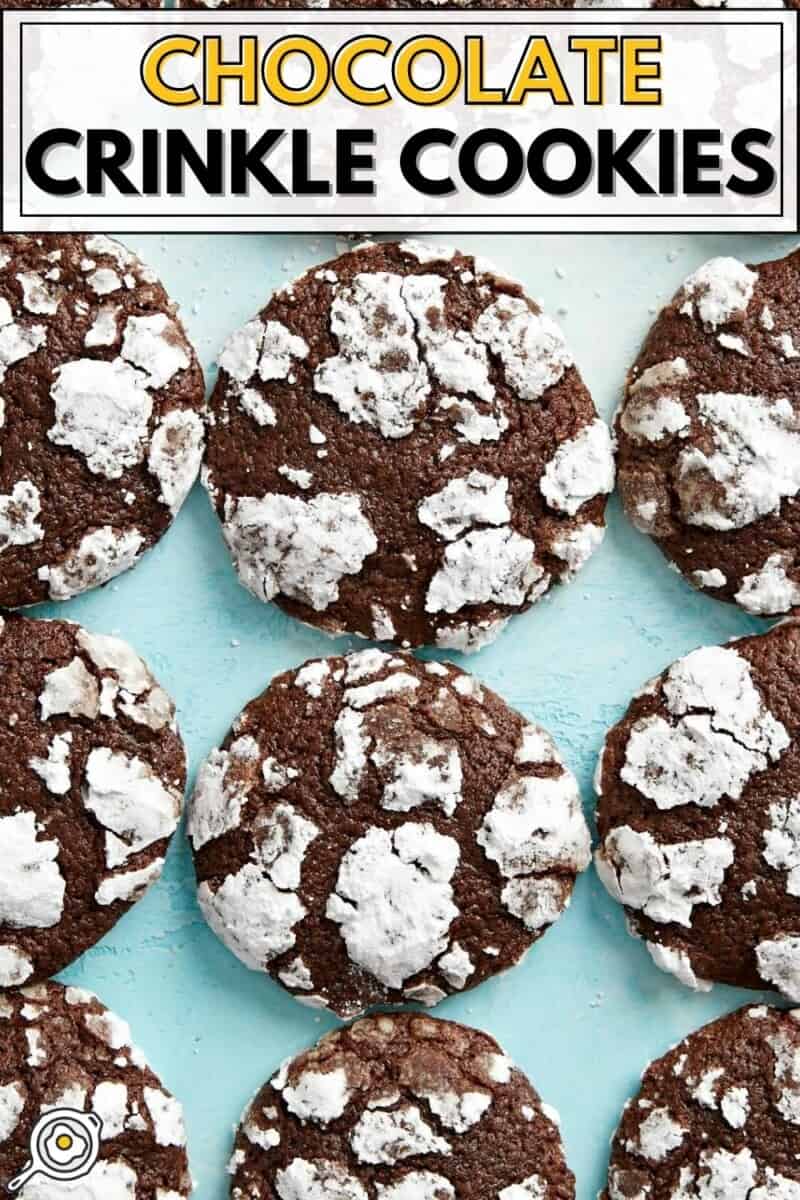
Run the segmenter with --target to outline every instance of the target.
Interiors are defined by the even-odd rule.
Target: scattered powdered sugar
[[[659,845],[650,833],[636,831],[626,824],[611,830],[596,856],[596,865],[601,881],[612,896],[627,907],[640,910],[653,920],[662,923],[674,922],[690,928],[693,907],[700,903],[718,905],[725,872],[734,860],[734,844],[727,838],[711,838]]]
[[[477,834],[477,840],[487,857],[498,864],[502,874],[508,879],[566,867],[573,871],[583,870],[590,862],[590,834],[583,815],[576,779],[564,769],[560,775],[553,777],[522,775],[513,771],[497,795]]]
[[[308,1161],[296,1156],[285,1168],[278,1169],[275,1176],[275,1186],[279,1200],[369,1200],[367,1192],[356,1178],[348,1173],[340,1163],[323,1160]]]
[[[66,884],[57,863],[61,845],[55,840],[38,840],[39,829],[35,814],[30,811],[20,811],[0,818],[0,842],[3,852],[0,862],[0,924],[12,928],[50,928],[58,924],[62,916]],[[4,965],[0,960],[0,975]]]
[[[709,454],[697,446],[684,448],[678,459],[676,487],[684,520],[691,524],[722,531],[742,528],[763,516],[778,510],[783,498],[795,496],[800,488],[800,424],[789,399],[717,392],[698,394],[697,399],[699,419],[713,439],[713,451]]]
[[[127,903],[140,898],[149,887],[160,878],[165,860],[157,857],[151,864],[138,870],[122,872],[106,877],[99,885],[95,893],[95,900],[102,907],[122,901]]]
[[[203,422],[198,414],[191,410],[173,409],[157,425],[152,436],[148,457],[148,469],[159,481],[161,489],[159,498],[170,510],[173,515],[181,508],[193,485],[198,473],[203,454],[204,436]]]
[[[690,316],[695,308],[700,320],[715,329],[746,311],[758,278],[757,274],[734,257],[717,257],[706,262],[684,281],[683,289],[687,298],[681,310]]]
[[[789,895],[800,896],[800,795],[789,800],[772,803],[769,810],[771,827],[765,830],[763,857],[768,864],[776,869],[787,871],[786,890]]]
[[[180,332],[175,323],[164,312],[140,317],[132,316],[128,317],[123,335],[121,357],[144,372],[147,387],[158,388],[165,386],[178,371],[187,369],[190,364],[190,357],[181,339]]]
[[[451,880],[460,859],[458,842],[439,833],[429,824],[405,823],[391,832],[374,827],[351,845],[340,865],[335,892],[329,897],[325,914],[339,925],[351,959],[390,988],[399,988],[410,977],[429,965],[447,948],[449,927],[460,911],[453,903]]]
[[[458,990],[464,987],[470,975],[474,973],[475,967],[469,955],[458,942],[454,941],[447,953],[441,956],[438,960],[437,966],[450,986]]]
[[[243,736],[234,741],[228,750],[214,749],[201,767],[197,779],[188,815],[187,831],[196,852],[210,841],[239,826],[243,804],[247,801],[249,792],[257,780],[260,761],[260,749],[253,737]]]
[[[296,890],[300,885],[303,860],[309,845],[319,836],[320,830],[314,823],[303,817],[289,804],[280,803],[268,815],[258,818],[253,827],[255,846],[252,857],[264,870],[276,886],[283,890]]]
[[[116,344],[119,336],[116,318],[120,307],[111,304],[102,305],[97,309],[92,326],[88,329],[84,339],[84,344],[87,349],[99,346],[111,346]]]
[[[489,379],[489,362],[485,347],[470,332],[450,327],[446,317],[444,303],[446,280],[438,275],[414,275],[403,279],[402,296],[416,325],[417,335],[423,350],[425,363],[440,384],[449,391],[472,394],[481,400],[488,402],[494,400],[495,390]]]
[[[467,529],[477,525],[502,525],[512,519],[508,498],[508,481],[473,469],[468,476],[451,480],[444,488],[420,502],[417,513],[420,522],[430,527],[443,539],[451,541],[458,537]]]
[[[156,842],[170,837],[177,826],[181,807],[179,795],[165,786],[149,765],[140,759],[102,747],[92,750],[87,759],[82,794],[83,804],[106,829],[106,857],[109,867],[120,866],[132,855]]]
[[[33,965],[24,953],[14,944],[0,944],[0,985],[4,987],[14,987],[23,984],[33,973]]]
[[[110,362],[92,359],[80,359],[65,363],[58,368],[51,394],[55,408],[55,423],[47,433],[55,444],[72,448],[84,456],[90,470],[111,479],[120,478],[124,470],[140,462],[144,453],[152,407],[152,398],[146,386],[146,375],[121,359]]]
[[[559,326],[548,316],[535,312],[523,298],[502,295],[485,309],[474,324],[473,334],[480,341],[486,343],[503,364],[508,381],[520,397],[527,401],[536,400],[560,380],[574,360]]]
[[[205,881],[198,889],[198,902],[209,925],[226,946],[252,970],[263,970],[272,959],[293,947],[295,943],[294,927],[306,914],[306,909],[294,892],[279,890],[257,865],[248,862],[234,874],[228,875],[215,892]]]
[[[783,725],[773,717],[753,683],[749,662],[730,647],[703,647],[676,661],[668,670],[662,688],[669,712],[679,720],[672,723],[657,714],[640,719],[632,727],[620,776],[663,810],[692,802],[705,807],[714,806],[723,795],[739,798],[752,773],[766,769],[769,761],[777,761],[789,745],[789,736]]]
[[[309,1069],[302,1072],[293,1085],[285,1085],[282,1095],[288,1109],[302,1121],[311,1120],[324,1125],[341,1116],[344,1112],[351,1095],[347,1074],[344,1068],[340,1067],[330,1071],[321,1072]]]
[[[552,553],[567,562],[568,574],[571,576],[578,572],[600,546],[605,536],[605,527],[586,522],[567,532],[554,540],[550,548]]]
[[[511,1185],[502,1189],[498,1194],[498,1200],[546,1200],[548,1193],[548,1189],[544,1180],[536,1174],[528,1177],[520,1183]]]
[[[735,596],[736,602],[746,611],[755,615],[771,615],[783,613],[800,603],[800,584],[788,576],[786,566],[794,567],[794,555],[776,553],[769,556],[759,570],[744,576],[740,587]]]
[[[294,686],[302,688],[313,698],[321,698],[325,681],[330,674],[330,666],[325,659],[313,661],[305,665],[296,672],[293,682]]]
[[[724,587],[727,582],[726,576],[717,568],[712,568],[709,570],[704,570],[700,569],[693,571],[691,577],[692,581],[697,587],[704,588],[717,588]]]
[[[536,563],[534,543],[507,526],[473,531],[445,548],[442,565],[433,576],[426,597],[426,611],[430,613],[444,612],[453,613],[468,605],[491,602],[517,606],[541,593],[548,579],[541,566]]]
[[[34,757],[29,760],[29,766],[42,780],[48,790],[55,795],[64,795],[70,790],[71,780],[70,760],[72,733],[56,734],[48,745],[46,758]]]
[[[10,546],[24,546],[40,541],[44,535],[43,527],[37,522],[41,512],[41,498],[39,490],[30,480],[21,480],[14,484],[10,494],[0,496],[0,553]]]
[[[795,1125],[800,1125],[800,1054],[797,1044],[788,1037],[785,1032],[781,1031],[767,1036],[766,1040],[774,1055],[774,1077],[776,1085],[782,1085],[775,1106],[784,1120]]]
[[[357,495],[322,493],[309,499],[271,493],[260,499],[245,497],[229,502],[224,532],[241,581],[257,598],[268,601],[279,592],[308,604],[317,611],[322,611],[338,598],[338,582],[344,576],[358,573],[367,557],[377,549],[377,541]]]
[[[625,1146],[629,1151],[656,1163],[662,1162],[676,1149],[682,1144],[686,1131],[672,1116],[667,1107],[653,1108],[639,1126],[638,1142],[628,1141]]]
[[[69,552],[59,565],[40,567],[37,577],[48,583],[50,598],[56,600],[68,599],[88,589],[108,582],[134,565],[144,549],[144,539],[136,528],[118,531],[109,526],[104,526],[84,536],[76,549]]]
[[[451,1182],[440,1175],[425,1171],[412,1171],[396,1181],[388,1184],[376,1183],[376,1200],[456,1200],[456,1193]]]
[[[74,717],[84,716],[93,720],[99,715],[99,687],[96,679],[88,670],[80,657],[76,656],[65,667],[53,669],[45,677],[43,689],[39,699],[42,720],[46,721],[53,715],[65,714]]]
[[[773,985],[785,996],[796,1003],[800,1002],[800,936],[781,934],[774,938],[762,941],[756,947],[756,956],[759,975],[767,982]]]
[[[264,324],[258,368],[258,376],[265,382],[275,379],[285,379],[290,375],[294,360],[303,360],[308,356],[309,347],[303,338],[293,334],[282,324],[273,320],[268,320]]]
[[[548,504],[558,511],[574,515],[582,505],[596,496],[613,491],[615,474],[613,444],[608,426],[598,417],[576,435],[559,445],[553,457],[546,466],[540,481],[540,490]]]
[[[21,1082],[13,1081],[9,1084],[0,1086],[0,1145],[9,1140],[17,1127],[26,1102],[27,1094],[26,1088]]]
[[[685,986],[693,990],[701,992],[708,992],[712,990],[713,984],[696,976],[689,956],[685,951],[657,943],[648,941],[646,947],[655,965],[661,970],[674,976]]]
[[[453,1151],[448,1141],[437,1135],[432,1127],[424,1120],[418,1107],[409,1103],[389,1112],[376,1110],[364,1112],[355,1126],[350,1136],[350,1143],[359,1161],[371,1164],[394,1164],[405,1158],[426,1154],[449,1154]]]
[[[448,626],[438,627],[436,634],[436,645],[441,648],[455,650],[468,654],[474,653],[491,643],[501,634],[510,620],[507,616],[473,623],[463,622]]]
[[[403,296],[404,277],[388,273],[360,273],[349,284],[336,287],[330,311],[330,328],[338,343],[338,353],[322,362],[315,372],[314,383],[318,392],[330,396],[345,416],[356,423],[365,423],[377,428],[385,438],[406,437],[414,428],[414,421],[430,391],[427,368],[421,360],[414,332],[414,323]]]
[[[377,740],[371,758],[381,773],[385,773],[385,781],[381,799],[382,807],[391,811],[407,812],[426,804],[439,804],[446,816],[452,816],[461,800],[462,774],[461,762],[456,743],[442,743],[428,737],[418,737],[403,750],[394,745]]]

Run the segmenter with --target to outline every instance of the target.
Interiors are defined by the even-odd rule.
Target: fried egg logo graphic
[[[32,1130],[29,1147],[29,1160],[22,1172],[9,1182],[6,1190],[12,1194],[21,1190],[30,1180],[39,1175],[58,1182],[74,1181],[88,1174],[98,1159],[102,1121],[97,1115],[68,1108],[56,1108],[41,1116]]]

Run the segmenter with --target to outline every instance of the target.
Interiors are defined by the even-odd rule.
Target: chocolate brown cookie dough
[[[171,302],[155,275],[120,244],[102,235],[2,235],[0,247],[0,605],[12,607],[49,599],[61,600],[105,582],[127,569],[166,531],[193,484],[202,455],[203,375]]]
[[[128,1024],[105,1008],[96,997],[82,989],[48,983],[0,994],[0,1192],[27,1166],[32,1129],[44,1114],[59,1107],[89,1114],[99,1127],[99,1157],[87,1176],[71,1183],[57,1182],[38,1175],[18,1193],[20,1200],[49,1200],[74,1195],[83,1200],[179,1200],[191,1194],[182,1107],[166,1090],[132,1042]],[[64,1130],[56,1123],[44,1139],[49,1159],[57,1164],[85,1153],[80,1132],[71,1146],[52,1144]]]
[[[800,1027],[798,1013],[761,1006],[744,1008],[699,1029],[646,1068],[637,1097],[626,1105],[612,1145],[608,1185],[600,1200],[795,1200],[800,1193]]]
[[[375,1016],[322,1039],[316,1047],[287,1062],[254,1099],[243,1117],[230,1166],[232,1200],[309,1200],[323,1196],[332,1200],[543,1200],[574,1200],[574,1178],[565,1162],[556,1113],[542,1103],[528,1080],[487,1034],[452,1022],[403,1014]]]
[[[170,837],[179,821],[186,775],[184,750],[174,722],[174,704],[129,646],[118,638],[92,633],[75,624],[10,616],[0,620],[0,838],[0,989],[34,981],[56,973],[101,938],[160,875]]]
[[[563,765],[550,736],[456,667],[370,650],[316,661],[277,677],[239,716],[220,750],[213,751],[199,774],[189,817],[202,909],[213,930],[248,967],[268,972],[304,1003],[349,1017],[376,1003],[416,1001],[431,1005],[514,965],[568,905],[576,875],[589,863],[589,838],[574,777]]]
[[[707,990],[712,980],[752,988],[774,987],[792,1000],[800,1000],[800,621],[784,622],[765,634],[691,652],[645,686],[633,700],[624,718],[609,731],[597,773],[598,871],[608,891],[625,906],[631,933],[644,939],[655,963],[691,987]]]
[[[657,319],[628,378],[624,401],[615,423],[619,442],[619,483],[626,512],[635,525],[654,539],[667,557],[695,587],[761,616],[786,613],[800,603],[800,309],[800,251],[781,260],[750,266],[728,257],[710,260],[693,273]]]
[[[415,242],[365,245],[305,274],[276,293],[259,315],[230,338],[220,357],[220,375],[211,403],[205,478],[240,579],[255,596],[333,634],[348,631],[409,647],[432,642],[451,649],[474,650],[494,638],[512,614],[527,609],[556,581],[570,578],[585,562],[603,537],[605,497],[614,484],[610,432],[599,418],[558,327],[513,283],[499,277],[482,260]]]

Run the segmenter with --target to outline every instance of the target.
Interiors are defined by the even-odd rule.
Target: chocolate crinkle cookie
[[[607,1188],[599,1200],[798,1200],[800,1184],[800,1014],[763,1006],[744,1008],[700,1028],[646,1068],[637,1097],[627,1103],[613,1141]]]
[[[796,1002],[800,996],[800,622],[788,620],[763,635],[740,639],[723,646],[701,648],[678,660],[637,694],[623,719],[608,734],[597,772],[599,850],[595,862],[607,890],[625,907],[631,932],[644,939],[655,963],[690,987],[707,990],[712,980],[756,989],[771,985]]]
[[[56,973],[101,938],[160,875],[168,843],[180,816],[186,775],[184,750],[175,726],[173,702],[126,642],[61,621],[39,621],[9,615],[0,627],[0,988],[32,982]]]
[[[694,586],[757,615],[784,614],[800,603],[800,250],[786,258],[750,267],[728,256],[710,260],[693,273],[657,319],[628,378],[624,401],[615,423],[619,444],[619,483],[626,512],[637,528],[651,535],[668,558]]]
[[[16,1194],[22,1200],[181,1200],[191,1194],[182,1106],[163,1087],[132,1040],[129,1024],[105,1008],[95,996],[80,988],[47,983],[0,994],[0,1188],[1,1192],[30,1162],[29,1144],[36,1123],[52,1110],[67,1109],[86,1114],[99,1132],[99,1154],[89,1173],[69,1183],[37,1175]],[[36,1136],[47,1164],[66,1171],[91,1160],[91,1131],[71,1121],[65,1126],[54,1112],[52,1125]]]
[[[102,235],[4,235],[0,241],[0,606],[15,607],[48,599],[63,600],[105,582],[129,568],[166,531],[193,484],[202,458],[204,393],[202,373],[171,302],[154,274],[120,244]]]
[[[305,274],[276,293],[260,315],[231,336],[220,357],[220,375],[211,403],[205,478],[240,579],[258,599],[277,600],[288,613],[334,634],[346,631],[411,647],[428,643],[470,651],[493,639],[513,613],[529,608],[557,580],[570,579],[603,539],[605,495],[613,486],[614,470],[610,431],[598,417],[560,330],[520,289],[476,258],[414,242],[365,245]]]
[[[325,1037],[313,1048],[286,1062],[257,1095],[242,1118],[230,1167],[233,1200],[442,1200],[574,1200],[574,1179],[565,1161],[556,1112],[542,1103],[528,1080],[487,1034],[452,1022],[405,1014],[377,1016]]]
[[[213,751],[198,775],[188,826],[196,861],[200,904],[211,927],[248,967],[268,972],[304,1003],[349,1017],[376,1003],[414,1001],[430,1005],[515,964],[568,905],[576,876],[589,862],[589,836],[576,783],[548,735],[456,667],[369,650],[315,661],[280,676],[240,714],[222,749]]]

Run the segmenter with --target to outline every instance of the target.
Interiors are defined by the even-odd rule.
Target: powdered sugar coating
[[[98,1126],[99,1158],[88,1174],[72,1187],[40,1175],[19,1193],[29,1200],[54,1200],[69,1193],[86,1200],[181,1200],[192,1194],[181,1104],[164,1089],[133,1042],[128,1024],[110,1012],[90,993],[49,983],[6,993],[2,1025],[8,1083],[0,1084],[0,1177],[6,1182],[21,1172],[29,1160],[29,1145],[33,1128],[41,1115],[61,1107],[92,1115]]]
[[[242,581],[262,600],[274,599],[292,614],[333,634],[344,630],[410,647],[447,640],[456,625],[486,630],[483,638],[464,636],[468,642],[488,641],[512,613],[536,601],[556,580],[571,578],[600,543],[604,499],[614,480],[611,442],[579,378],[560,329],[513,283],[455,251],[423,253],[415,243],[363,246],[321,268],[310,270],[277,292],[262,313],[230,338],[220,358],[221,374],[211,407],[205,479]],[[317,599],[272,573],[274,510],[300,505],[346,493],[370,529],[342,541],[354,550],[346,570],[336,565],[337,583]],[[258,369],[265,327],[279,327],[283,341],[301,340],[270,374]],[[558,449],[573,441],[576,449],[568,462]],[[306,440],[293,437],[297,425],[314,433]],[[554,480],[537,492],[547,467]]]
[[[415,1001],[430,1005],[513,963],[568,906],[575,875],[589,864],[589,838],[575,782],[548,735],[510,710],[468,676],[449,666],[420,663],[406,656],[371,649],[306,665],[278,679],[240,715],[223,747],[212,752],[199,774],[188,823],[198,874],[200,903],[210,924],[226,944],[253,969],[266,970],[297,996],[350,1017],[372,1003]],[[471,893],[480,879],[482,917],[476,921]]]
[[[800,1042],[800,1033],[793,1013],[764,1007],[744,1008],[700,1028],[646,1068],[639,1093],[625,1107],[612,1146],[608,1185],[600,1200],[620,1200],[638,1196],[651,1200],[785,1200],[800,1194],[800,1172],[796,1166],[800,1135],[796,1121],[797,1080],[794,1064]]]
[[[486,1034],[451,1023],[400,1013],[364,1020],[322,1039],[317,1046],[287,1061],[251,1102],[242,1118],[231,1163],[232,1200],[277,1196],[287,1200],[471,1200],[500,1197],[542,1200],[550,1195],[574,1199],[574,1183],[564,1160],[557,1128],[527,1081]]]
[[[800,594],[800,582],[793,549],[800,491],[800,409],[797,404],[796,365],[791,354],[800,335],[797,316],[800,297],[800,257],[792,253],[784,259],[749,267],[730,258],[717,258],[697,269],[657,319],[628,378],[625,398],[616,422],[620,443],[620,486],[626,511],[635,525],[655,538],[666,555],[693,584],[760,616],[792,611]]]
[[[317,612],[324,611],[339,596],[338,583],[343,576],[358,573],[367,557],[377,549],[377,543],[373,531],[362,510],[359,497],[351,494],[323,494],[307,500],[270,493],[260,499],[245,497],[232,506],[224,530],[240,579],[256,597],[267,601],[281,591],[309,605]]]
[[[64,599],[103,583],[129,567],[164,533],[195,479],[202,454],[204,397],[201,372],[171,303],[150,270],[108,237],[93,255],[86,252],[87,238],[78,235],[4,236],[0,272],[0,352],[5,420],[0,422],[0,549],[4,564],[0,603],[12,607],[49,599]]]
[[[797,720],[793,699],[784,688],[800,652],[800,628],[789,620],[763,635],[736,640],[725,647],[703,647],[678,660],[634,699],[626,715],[607,735],[599,773],[597,871],[610,894],[626,908],[632,932],[645,940],[654,962],[693,989],[704,988],[713,980],[754,987],[773,985],[792,997],[795,992],[793,946],[800,909],[800,818],[794,778]]]
[[[184,751],[174,727],[174,705],[139,656],[119,638],[92,633],[74,624],[7,616],[0,640],[0,671],[7,682],[0,705],[0,775],[5,781],[0,798],[0,825],[5,853],[0,856],[0,988],[55,974],[101,937],[160,875],[166,848],[180,816],[185,770]]]

